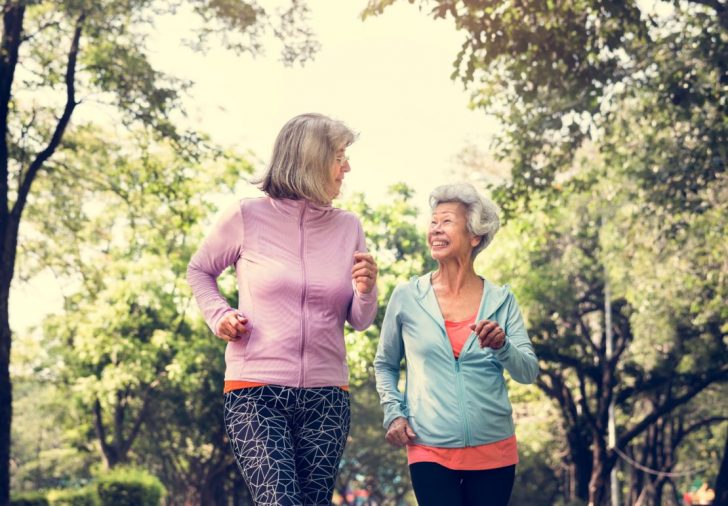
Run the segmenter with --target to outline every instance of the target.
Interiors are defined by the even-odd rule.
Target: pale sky
[[[352,170],[346,177],[342,197],[361,190],[373,204],[382,202],[385,189],[395,182],[404,182],[415,188],[417,205],[424,210],[428,193],[435,186],[450,179],[457,153],[470,142],[486,152],[497,125],[481,111],[468,109],[468,96],[461,84],[451,81],[452,64],[464,35],[456,33],[452,21],[434,20],[407,2],[401,1],[385,11],[384,15],[361,21],[358,15],[367,3],[363,0],[309,0],[312,27],[321,45],[315,59],[302,67],[287,68],[279,61],[278,46],[269,44],[265,55],[254,58],[212,48],[206,55],[196,54],[178,42],[191,29],[184,15],[158,23],[158,36],[152,41],[153,63],[159,69],[195,83],[186,102],[191,122],[216,142],[243,152],[250,150],[264,163],[268,158],[276,135],[287,119],[304,112],[319,112],[344,121],[361,136],[348,151]],[[10,324],[17,334],[40,322],[45,313],[60,310],[59,285],[48,273],[26,283],[15,280],[11,291]],[[245,187],[241,197],[260,194],[255,188]]]

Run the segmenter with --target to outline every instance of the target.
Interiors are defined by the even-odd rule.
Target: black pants
[[[348,392],[338,387],[310,388],[293,388],[268,385],[231,391],[225,394],[224,412],[225,426],[236,460],[257,506],[330,505],[334,483],[350,426],[350,405]]]
[[[515,465],[487,470],[453,470],[432,462],[422,462],[409,465],[413,487],[419,506],[507,506],[513,486],[515,475]]]

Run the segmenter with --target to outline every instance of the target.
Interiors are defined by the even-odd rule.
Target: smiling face
[[[473,248],[479,244],[481,238],[467,230],[467,217],[465,205],[459,202],[446,202],[438,205],[433,212],[427,236],[432,258],[439,262],[452,258],[458,258],[471,257]]]
[[[344,147],[336,151],[335,157],[330,168],[329,193],[332,200],[339,195],[345,174],[351,170]]]

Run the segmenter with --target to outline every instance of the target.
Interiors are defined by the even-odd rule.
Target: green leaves
[[[462,47],[454,58],[453,78],[462,81],[471,93],[472,105],[494,115],[504,127],[495,142],[496,156],[511,163],[512,180],[498,187],[494,193],[507,218],[529,205],[535,192],[558,200],[557,183],[581,169],[574,157],[585,143],[596,143],[612,167],[622,167],[626,157],[636,180],[657,206],[699,209],[699,191],[725,171],[728,134],[726,127],[726,86],[728,75],[725,63],[728,25],[722,8],[706,6],[704,2],[676,2],[664,12],[635,2],[608,2],[584,0],[566,2],[534,1],[516,2],[496,1],[484,2],[424,0],[417,3],[434,17],[452,19],[455,29],[465,34]],[[380,14],[392,1],[369,1],[366,15]],[[643,133],[647,134],[645,143],[635,142]],[[630,116],[638,125],[630,124],[623,116]]]
[[[33,230],[25,240],[22,270],[52,268],[65,285],[65,313],[48,318],[43,330],[52,369],[77,405],[87,431],[93,426],[105,459],[112,466],[129,458],[141,425],[150,421],[150,402],[191,388],[197,393],[202,378],[210,377],[209,363],[222,360],[219,345],[189,309],[192,303],[185,277],[187,262],[201,238],[201,224],[215,208],[212,197],[231,192],[240,175],[251,172],[251,165],[240,156],[211,149],[200,153],[198,162],[179,155],[170,144],[156,143],[142,132],[134,138],[116,139],[97,128],[77,129],[69,138],[68,147],[59,153],[53,170],[39,184],[28,209],[28,224]],[[218,400],[221,383],[209,384]],[[102,177],[94,171],[101,166],[106,176]],[[82,431],[81,440],[89,435]]]

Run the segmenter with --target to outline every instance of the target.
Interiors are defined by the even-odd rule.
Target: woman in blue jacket
[[[480,277],[474,270],[474,259],[492,240],[499,227],[497,210],[494,204],[479,194],[471,184],[462,183],[439,186],[430,195],[432,215],[427,238],[432,257],[438,262],[437,270],[398,286],[390,298],[374,363],[378,390],[383,408],[387,442],[406,447],[413,486],[419,505],[507,505],[511,493],[518,459],[512,416],[503,371],[507,370],[514,380],[527,384],[534,382],[538,372],[537,359],[526,331],[519,307],[509,288],[497,286]],[[406,382],[404,394],[398,388],[401,360],[406,360]]]

